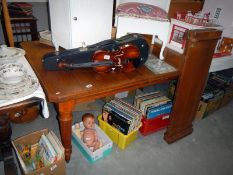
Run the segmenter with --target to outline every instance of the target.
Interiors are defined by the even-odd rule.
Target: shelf
[[[171,18],[175,18],[176,17],[176,13],[177,11],[180,12],[187,12],[189,10],[193,11],[191,12],[196,12],[201,11],[204,3],[203,1],[198,1],[182,0],[172,0],[170,3],[169,13],[169,17]]]
[[[218,58],[213,58],[212,61],[209,71],[209,72],[213,72],[222,70],[230,68],[233,68],[233,55],[229,55],[231,56],[227,56]]]

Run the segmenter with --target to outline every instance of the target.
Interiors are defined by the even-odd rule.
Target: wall
[[[33,15],[38,19],[37,22],[38,31],[47,30],[48,30],[49,26],[48,9],[48,4],[44,2],[40,3],[36,2],[35,3],[31,3],[33,6]]]
[[[48,17],[47,2],[28,2],[33,5],[33,15],[38,19],[37,21],[37,25],[38,31],[47,30],[49,27]],[[4,38],[2,31],[2,26],[0,23],[0,44],[4,44],[5,43]]]
[[[217,7],[222,9],[220,13],[219,20],[220,26],[221,24],[224,28],[224,30],[222,36],[230,37],[233,38],[233,15],[232,10],[233,4],[233,0],[205,0],[204,6],[203,7],[203,11],[206,12],[211,12],[211,14],[214,14]]]

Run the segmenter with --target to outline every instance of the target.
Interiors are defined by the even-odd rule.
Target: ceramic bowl
[[[0,64],[13,63],[17,61],[20,57],[25,55],[25,51],[23,49],[11,47],[7,47],[6,45],[1,45],[0,48]]]

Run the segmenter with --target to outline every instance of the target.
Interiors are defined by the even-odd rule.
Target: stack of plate
[[[37,88],[39,84],[37,79],[29,75],[23,65],[18,63],[15,63],[19,57],[25,54],[25,53],[22,49],[14,48],[6,48],[1,46],[0,59],[0,100],[4,100],[22,97],[30,94],[34,92]]]
[[[0,64],[12,63],[17,61],[18,60],[20,56],[24,56],[25,55],[25,51],[23,49],[11,47],[7,47],[6,45],[1,45],[0,48]]]

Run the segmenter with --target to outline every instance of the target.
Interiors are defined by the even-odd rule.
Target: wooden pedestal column
[[[180,76],[178,80],[177,88],[175,94],[173,109],[170,117],[171,123],[165,133],[164,138],[169,144],[193,132],[192,124],[202,93],[204,89],[206,80],[208,77],[208,72],[211,62],[214,51],[218,40],[221,36],[222,31],[207,29],[209,30],[196,30],[188,31],[187,36],[187,41],[185,50],[183,55],[180,54],[180,59],[184,60]],[[176,54],[172,51],[168,49],[165,53],[165,58],[172,59],[172,56],[177,57],[177,52]]]

